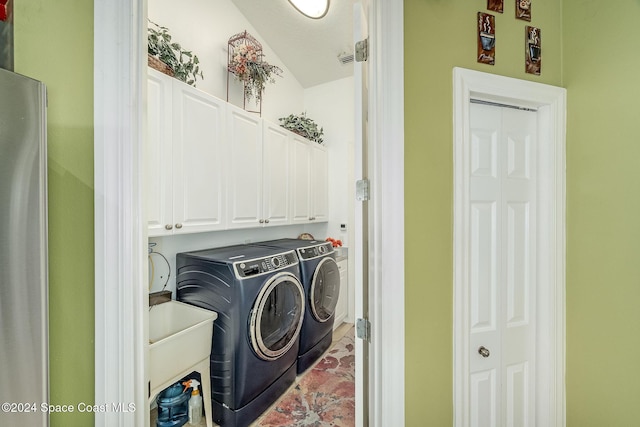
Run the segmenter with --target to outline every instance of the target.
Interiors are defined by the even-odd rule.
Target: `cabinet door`
[[[176,80],[173,87],[173,122],[174,206],[174,232],[196,232],[216,230],[224,228],[223,214],[224,194],[224,169],[227,158],[224,130],[226,103],[221,100]]]
[[[311,174],[310,170],[311,164],[311,147],[306,139],[296,135],[292,137],[291,148],[291,168],[292,178],[290,183],[291,187],[291,217],[292,223],[309,223],[311,216],[311,199],[310,195],[311,183]]]
[[[229,150],[230,155],[227,160],[229,166],[227,179],[228,197],[227,203],[228,215],[228,228],[255,227],[261,225],[262,213],[262,134],[260,118],[254,113],[250,113],[229,104],[228,109],[227,126]]]
[[[149,237],[172,234],[173,220],[173,193],[172,148],[172,78],[155,70],[148,68],[148,98],[146,151],[145,162],[145,187],[146,209]]]
[[[312,149],[312,165],[311,190],[312,204],[311,213],[312,221],[328,221],[328,154],[325,147],[315,144]]]
[[[289,148],[290,143],[289,132],[277,125],[264,120],[263,125],[263,197],[262,217],[265,226],[285,225],[290,223],[290,192],[289,188],[290,182],[290,163],[289,158],[291,150]]]

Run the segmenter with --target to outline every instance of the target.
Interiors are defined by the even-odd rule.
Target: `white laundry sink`
[[[189,374],[197,364],[209,358],[211,347],[213,328],[213,322],[217,317],[217,313],[176,301],[170,301],[150,307],[149,315],[149,369],[150,389],[154,390],[163,385],[169,385],[183,376]]]

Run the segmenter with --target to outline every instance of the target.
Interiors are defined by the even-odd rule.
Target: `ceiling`
[[[342,65],[338,58],[342,53],[353,54],[353,5],[359,0],[332,0],[326,17],[319,19],[310,19],[300,13],[286,0],[231,0],[260,34],[255,36],[262,42],[269,45],[304,88],[351,76],[353,72],[353,64]],[[268,57],[264,60],[269,61]]]

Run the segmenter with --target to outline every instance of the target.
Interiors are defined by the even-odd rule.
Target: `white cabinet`
[[[229,104],[227,114],[227,139],[229,147],[227,193],[227,228],[257,227],[262,216],[262,134],[260,117]]]
[[[308,223],[328,220],[328,158],[326,148],[299,136],[295,134],[292,138],[291,150],[292,154],[292,192],[291,215],[293,223]]]
[[[338,327],[347,318],[348,312],[348,295],[349,291],[348,274],[348,259],[344,258],[338,261],[337,261],[340,277],[340,291],[335,313],[334,329]]]
[[[328,221],[328,156],[326,148],[316,143],[312,143],[311,168],[312,175],[311,180],[311,220],[317,222],[322,221]]]
[[[289,190],[290,175],[289,170],[289,136],[287,131],[280,127],[234,106],[230,106],[228,114],[228,142],[230,146],[228,193],[228,228],[235,228],[286,225],[290,223],[289,208],[290,195]]]
[[[290,188],[291,177],[290,170],[290,138],[289,133],[279,125],[263,120],[263,218],[265,226],[284,225],[291,223],[290,210],[291,193]]]
[[[148,226],[149,236],[155,236],[173,233],[165,228],[166,224],[173,224],[173,188],[172,157],[172,79],[152,69],[148,69],[148,114],[147,137],[145,149],[146,170],[145,189]]]
[[[311,199],[310,195],[311,189],[311,146],[307,140],[299,136],[295,135],[291,139],[291,143],[290,147],[291,153],[291,169],[292,173],[291,188],[291,217],[293,223],[308,223],[311,219]]]
[[[219,230],[224,228],[223,213],[226,146],[225,141],[225,117],[226,103],[201,91],[153,70],[149,70],[148,157],[148,204],[149,236],[153,236]]]
[[[328,220],[328,165],[326,148],[297,135],[277,125],[152,69],[148,69],[148,143],[146,149],[147,169],[146,186],[149,237],[184,233],[308,223]]]

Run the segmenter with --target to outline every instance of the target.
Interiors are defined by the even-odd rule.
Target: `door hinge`
[[[359,201],[366,201],[370,200],[370,185],[369,180],[365,179],[361,180],[356,181],[356,200]]]
[[[368,60],[368,38],[365,39],[357,42],[356,41],[355,48],[355,58],[356,62],[364,62]]]
[[[365,340],[370,343],[371,339],[371,324],[368,319],[358,318],[356,321],[356,334],[357,338]]]

